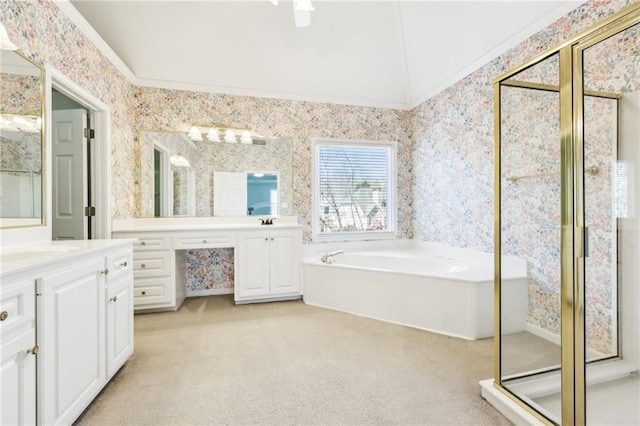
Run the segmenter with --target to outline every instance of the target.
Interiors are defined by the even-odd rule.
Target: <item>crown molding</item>
[[[401,110],[408,111],[410,105],[406,102],[375,102],[359,99],[350,99],[327,97],[320,96],[312,94],[304,94],[248,88],[242,88],[201,84],[166,80],[162,80],[142,78],[136,78],[136,86],[141,87],[190,91],[246,97],[278,99],[285,100],[318,103],[325,103],[339,105]]]
[[[70,0],[53,0],[58,7],[98,49],[125,77],[131,83],[135,85],[138,79],[128,66],[122,60],[73,5]]]
[[[508,51],[558,20],[558,16],[564,16],[587,2],[583,0],[569,0],[552,9],[545,15],[525,27],[496,47],[481,57],[421,95],[413,99],[409,103],[409,109],[413,109],[419,106],[442,91],[456,83]]]

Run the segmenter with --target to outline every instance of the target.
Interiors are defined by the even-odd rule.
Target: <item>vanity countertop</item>
[[[47,241],[30,244],[6,247],[0,248],[0,275],[19,272],[37,267],[44,266],[68,259],[76,256],[88,254],[106,249],[114,248],[133,243],[136,239],[114,239],[112,240],[79,240]]]
[[[226,217],[181,217],[159,218],[149,218],[118,220],[113,222],[112,228],[112,232],[151,232],[155,231],[160,232],[198,231],[233,230],[262,230],[302,228],[302,225],[298,224],[296,216],[273,216],[274,221],[272,225],[261,225],[261,219],[266,219],[266,217],[240,217],[236,218]]]

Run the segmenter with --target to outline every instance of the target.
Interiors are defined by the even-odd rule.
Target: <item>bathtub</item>
[[[398,240],[393,242],[351,245],[311,245],[318,247],[307,248],[303,262],[303,274],[304,282],[303,299],[306,304],[332,309],[466,339],[478,339],[494,336],[494,291],[493,254],[449,247],[441,244],[409,240]],[[526,262],[517,258],[506,256],[502,258],[503,268],[503,335],[525,330],[528,305],[528,284]],[[333,264],[321,263],[319,250],[332,251],[339,248],[346,252],[335,256]]]

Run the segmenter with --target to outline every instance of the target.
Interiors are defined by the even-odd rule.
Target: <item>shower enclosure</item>
[[[495,81],[496,129],[496,234],[496,321],[495,346],[496,358],[494,387],[511,403],[520,406],[539,421],[552,424],[640,424],[640,313],[640,4],[635,4],[588,31],[500,77]],[[515,255],[527,261],[529,282],[526,332],[511,334],[502,331],[508,328],[502,317],[501,295],[508,283],[501,281],[501,255]]]

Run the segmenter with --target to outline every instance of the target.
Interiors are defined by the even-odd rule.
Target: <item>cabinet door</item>
[[[299,293],[301,289],[300,283],[301,279],[301,253],[302,249],[300,231],[272,231],[270,234],[270,291],[272,295],[279,294]]]
[[[0,425],[34,425],[36,420],[36,356],[26,351],[35,347],[35,327],[7,341],[5,338],[0,346],[1,362],[0,366],[1,400],[1,406]]]
[[[107,324],[106,328],[107,340],[106,346],[107,354],[107,378],[110,378],[120,368],[133,352],[133,289],[131,277],[123,277],[114,282],[110,282],[107,291],[106,312]]]
[[[36,356],[31,352],[36,344],[35,301],[35,279],[29,277],[24,279],[4,278],[0,288],[0,395],[1,399],[0,412],[0,425],[24,425],[35,424],[36,418]]]
[[[38,293],[42,294],[42,300],[38,312],[38,342],[41,348],[38,358],[38,397],[41,411],[39,417],[41,422],[48,425],[61,424],[71,424],[101,389],[105,382],[104,312],[105,298],[103,273],[105,262],[103,257],[86,257],[77,259],[77,266],[64,268],[46,275],[38,281]]]
[[[257,232],[249,235],[240,235],[239,240],[239,247],[237,255],[238,264],[238,289],[237,298],[249,298],[269,295],[270,291],[269,282],[269,245],[270,241],[268,232]]]

